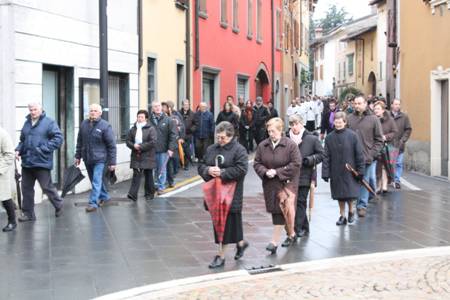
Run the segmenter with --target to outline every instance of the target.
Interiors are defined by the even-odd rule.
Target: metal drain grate
[[[248,273],[251,275],[256,275],[274,272],[284,271],[283,270],[281,267],[277,267],[273,265],[267,265],[269,266],[265,266],[253,267],[247,268]]]

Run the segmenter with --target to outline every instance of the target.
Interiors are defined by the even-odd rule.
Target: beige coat
[[[6,131],[2,128],[0,128],[0,201],[7,200],[12,198],[11,183],[11,176],[10,174],[14,160],[14,149],[12,141],[10,137]]]

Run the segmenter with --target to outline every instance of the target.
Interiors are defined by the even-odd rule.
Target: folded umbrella
[[[185,156],[184,152],[183,145],[181,142],[181,140],[179,140],[178,143],[178,149],[180,162],[183,168],[184,166],[185,168]]]
[[[359,182],[371,193],[376,197],[377,197],[377,195],[370,185],[362,176],[362,174],[359,174],[350,164],[346,163],[345,165],[347,170],[353,175],[355,179]]]
[[[223,183],[220,177],[216,177],[211,180],[204,183],[202,188],[204,195],[204,200],[207,208],[210,214],[220,247],[222,248],[223,237],[228,214],[229,212],[236,188],[237,183],[238,182],[234,181]],[[216,160],[216,166],[218,166],[218,158],[219,156],[222,157],[222,163],[223,161],[223,156],[219,155]]]
[[[73,165],[66,169],[64,173],[63,186],[61,197],[63,197],[64,198],[67,194],[69,192],[80,182],[85,178],[81,171],[77,166]]]
[[[285,219],[286,226],[286,230],[289,236],[295,235],[294,227],[295,223],[296,202],[296,197],[295,193],[285,186],[280,191],[278,195],[279,199],[279,204],[282,212]]]
[[[21,175],[18,170],[16,160],[14,160],[15,172],[15,180],[16,184],[17,198],[19,209],[20,211],[22,208],[22,196],[20,183]]]

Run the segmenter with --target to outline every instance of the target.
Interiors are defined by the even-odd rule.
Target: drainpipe
[[[196,2],[195,13],[195,67],[194,65],[195,70],[198,70],[199,69],[200,61],[199,54],[200,56],[199,45],[199,16],[200,4],[200,0],[197,0]]]
[[[186,59],[186,71],[185,69],[186,75],[186,98],[191,100],[191,95],[190,97],[191,91],[191,70],[190,72],[191,67],[191,63],[190,59],[191,55],[191,35],[190,14],[190,2],[185,3],[186,13],[186,38],[185,36],[186,42],[186,55],[185,53]]]
[[[271,53],[272,75],[271,73],[272,78],[272,82],[271,95],[272,101],[275,101],[274,93],[275,85],[276,87],[275,80],[275,37],[274,39],[275,31],[275,27],[274,12],[275,14],[274,5],[274,0],[271,0],[271,28],[272,32],[271,39],[271,45],[272,49]],[[274,106],[275,108],[275,104],[274,102]]]
[[[99,36],[100,40],[99,42],[100,72],[100,104],[103,108],[102,119],[108,120],[108,63],[108,50],[107,27],[107,0],[99,0]]]
[[[142,0],[138,0],[138,9],[137,13],[138,21],[137,27],[138,25],[138,76],[139,80],[138,81],[138,88],[140,92],[141,88],[141,79],[140,81],[141,75],[141,69],[143,65],[143,23],[142,25],[143,18],[142,13],[143,15]],[[141,105],[141,97],[140,93],[138,93],[138,101],[140,107]]]

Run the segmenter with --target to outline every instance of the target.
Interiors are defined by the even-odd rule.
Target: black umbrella
[[[114,185],[117,181],[117,177],[114,170],[110,170],[109,168],[105,168],[104,176],[103,177],[104,183],[107,183],[109,185]]]
[[[15,172],[15,179],[16,183],[17,197],[18,204],[20,211],[22,208],[22,199],[21,188],[20,183],[21,175],[18,170],[16,160],[14,160]]]
[[[71,166],[65,170],[64,175],[63,188],[62,192],[61,197],[65,197],[69,191],[73,190],[74,187],[85,178],[80,169],[74,165]]]

